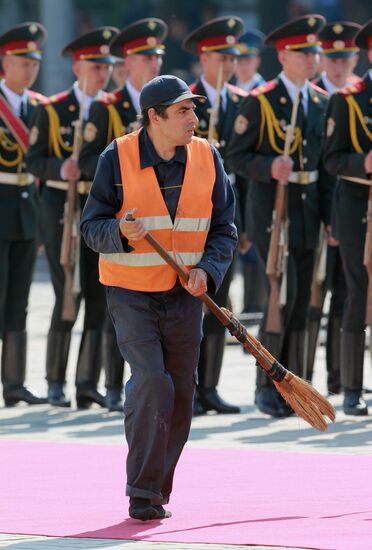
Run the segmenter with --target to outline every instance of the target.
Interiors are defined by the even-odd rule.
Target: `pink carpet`
[[[5,441],[0,441],[0,532],[12,534],[129,539],[169,542],[288,546],[327,550],[370,550],[372,546],[372,460],[370,456],[310,454],[229,450],[186,449],[178,466],[172,500],[169,506],[173,513],[172,519],[145,523],[129,519],[127,515],[128,502],[124,496],[124,446]]]

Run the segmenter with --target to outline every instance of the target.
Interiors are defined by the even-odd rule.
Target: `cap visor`
[[[197,99],[203,101],[207,100],[206,96],[205,96],[194,94],[190,91],[191,92],[185,92],[176,98],[170,99],[172,100],[164,101],[160,104],[163,105],[171,105],[176,104],[182,101],[190,99]]]

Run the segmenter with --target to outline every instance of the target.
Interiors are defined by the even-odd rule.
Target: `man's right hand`
[[[271,177],[276,180],[281,181],[287,181],[289,177],[292,170],[293,164],[292,159],[286,160],[281,156],[275,158],[271,165]]]
[[[127,211],[123,216],[120,221],[119,227],[121,235],[129,240],[140,240],[144,238],[147,232],[147,231],[144,225],[141,221],[137,219],[133,221],[129,221],[126,219]]]
[[[364,164],[366,173],[368,174],[372,174],[372,149],[367,155],[365,158]]]
[[[67,158],[63,163],[61,169],[61,176],[63,180],[72,181],[76,181],[80,179],[81,173],[80,169],[79,169],[77,161],[76,161],[71,158]]]

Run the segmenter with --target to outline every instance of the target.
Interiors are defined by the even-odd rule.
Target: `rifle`
[[[216,137],[217,135],[216,128],[218,121],[218,116],[221,98],[220,95],[223,83],[223,64],[224,63],[220,62],[218,71],[216,91],[216,100],[213,106],[209,111],[210,115],[209,119],[208,134],[208,142],[214,145],[217,145],[217,141]]]
[[[364,251],[364,264],[366,268],[368,275],[368,286],[367,299],[366,316],[365,320],[367,325],[370,325],[372,322],[372,175],[370,185],[368,200],[367,219],[367,227],[365,244]]]
[[[276,191],[274,207],[272,214],[272,222],[270,230],[271,234],[266,269],[266,273],[268,277],[270,285],[270,293],[268,301],[268,305],[266,325],[266,331],[277,334],[281,334],[281,322],[280,307],[286,304],[287,286],[288,233],[289,221],[287,215],[287,181],[278,181]],[[300,90],[298,88],[292,110],[290,123],[286,128],[286,135],[283,156],[285,160],[289,160],[290,145],[293,139],[299,101]],[[281,288],[279,291],[279,279],[282,274],[282,281]]]
[[[77,316],[77,311],[76,298],[80,291],[79,263],[80,257],[80,235],[79,228],[80,214],[78,202],[77,181],[69,181],[64,208],[64,222],[60,261],[63,267],[65,280],[64,285],[64,293],[63,302],[62,319],[68,321],[75,321]],[[77,162],[79,158],[79,154],[82,142],[82,133],[86,87],[87,83],[85,78],[83,83],[82,96],[79,113],[79,118],[73,123],[74,127],[74,135],[73,148],[71,158]]]
[[[326,277],[327,249],[327,236],[324,227],[322,227],[320,233],[319,243],[317,251],[312,282],[310,307],[322,310],[325,297],[325,285],[324,285]]]
[[[230,332],[255,358],[259,364],[272,379],[275,386],[295,413],[316,429],[324,432],[327,428],[327,423],[323,416],[327,417],[333,422],[335,418],[335,408],[316,390],[311,385],[289,371],[282,366],[254,336],[248,333],[246,329],[230,311],[220,307],[205,293],[198,297]],[[175,271],[182,281],[187,283],[189,275],[188,271],[175,260],[162,246],[152,234],[148,232],[144,238],[163,259]],[[125,216],[126,221],[135,221],[134,214],[130,210]]]

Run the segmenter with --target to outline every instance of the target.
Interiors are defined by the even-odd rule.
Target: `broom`
[[[198,297],[241,344],[252,354],[259,364],[271,378],[275,386],[284,399],[297,415],[302,418],[312,426],[320,431],[326,431],[328,426],[324,416],[334,422],[336,417],[335,409],[313,386],[292,373],[283,367],[255,337],[248,333],[246,329],[234,315],[228,309],[220,307],[205,293]],[[186,269],[177,263],[174,259],[151,234],[147,233],[144,238],[164,260],[168,264],[174,269],[182,281],[187,283],[189,275]],[[126,216],[126,221],[136,221],[132,214],[128,212]]]

